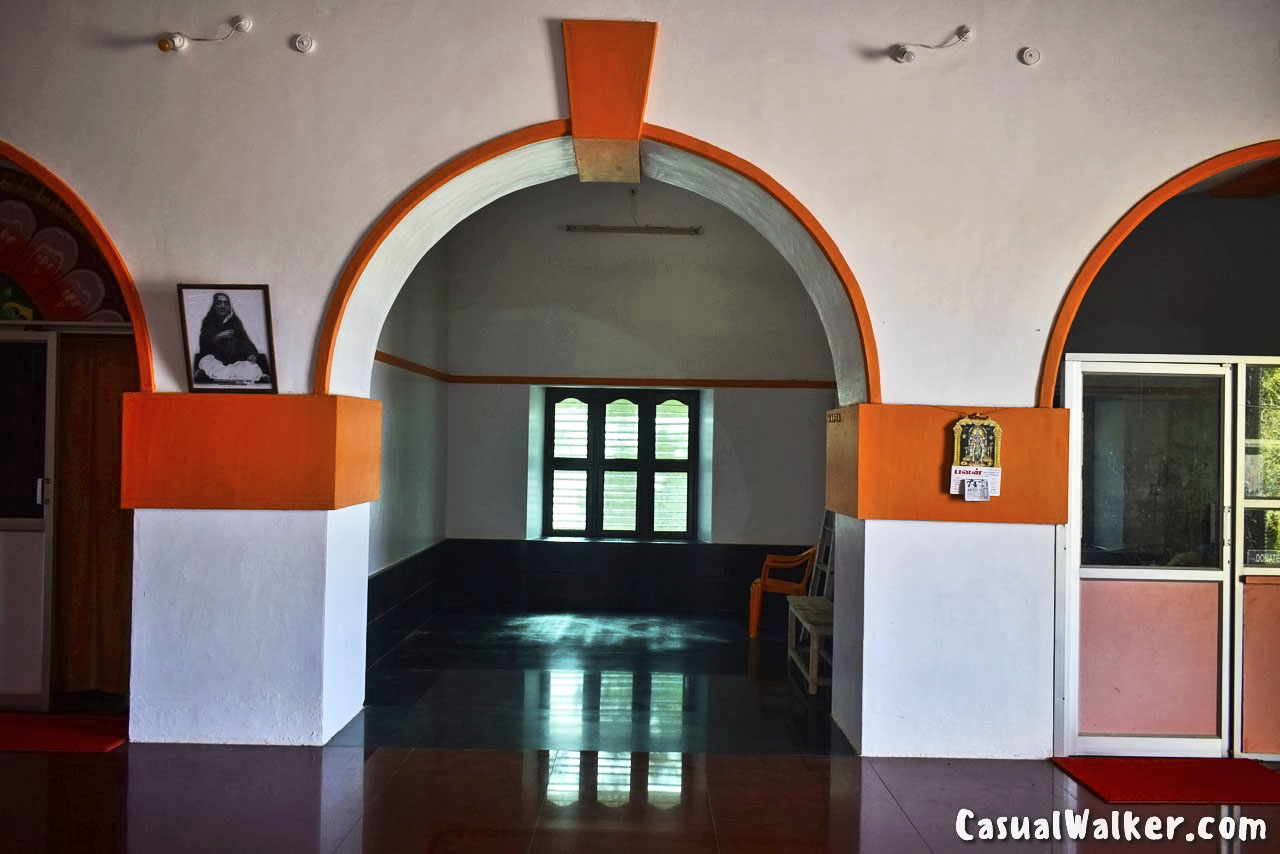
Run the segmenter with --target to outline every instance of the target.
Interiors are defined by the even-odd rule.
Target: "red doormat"
[[[127,736],[127,719],[120,716],[56,715],[30,713],[0,714],[0,751],[64,751],[107,752],[123,744]]]
[[[1129,758],[1108,757],[1053,758],[1056,765],[1103,800],[1110,803],[1280,804],[1280,774],[1253,760],[1246,759]]]

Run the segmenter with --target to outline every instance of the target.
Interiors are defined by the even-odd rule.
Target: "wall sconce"
[[[933,50],[939,50],[949,48],[959,44],[971,41],[974,36],[973,30],[968,26],[962,25],[956,29],[953,39],[937,45],[931,45],[912,43],[899,43],[892,46],[889,51],[889,55],[898,63],[907,64],[914,62],[918,56],[913,48]]]
[[[157,40],[157,48],[164,53],[174,52],[183,50],[189,42],[197,41],[206,42],[224,41],[237,32],[248,32],[252,26],[252,21],[248,16],[239,15],[232,19],[230,23],[231,28],[225,36],[209,38],[192,37],[180,32],[175,32],[164,35]]]

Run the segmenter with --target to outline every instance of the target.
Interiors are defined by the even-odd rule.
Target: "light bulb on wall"
[[[157,42],[157,46],[160,51],[166,53],[181,50],[187,46],[187,39],[182,33],[174,32],[160,38]]]
[[[174,32],[163,35],[156,42],[158,49],[162,52],[166,53],[183,50],[192,41],[210,42],[215,41],[224,41],[236,33],[246,33],[252,28],[252,20],[246,16],[240,15],[233,18],[230,22],[231,28],[225,36],[211,38],[191,37],[179,32]]]
[[[918,56],[915,49],[936,50],[941,50],[972,41],[974,36],[972,28],[962,25],[956,29],[952,38],[945,42],[936,45],[912,43],[898,43],[889,48],[888,55],[900,64],[908,64],[914,62]]]

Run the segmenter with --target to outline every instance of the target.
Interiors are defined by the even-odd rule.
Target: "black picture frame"
[[[179,283],[177,289],[188,389],[196,393],[278,393],[277,376],[268,289],[267,284],[193,284]],[[221,315],[214,302],[228,306],[229,313]]]

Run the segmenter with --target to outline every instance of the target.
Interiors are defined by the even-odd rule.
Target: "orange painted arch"
[[[80,219],[115,277],[130,314],[139,370],[140,390],[146,392],[155,391],[155,384],[152,351],[144,310],[133,279],[121,255],[98,218],[79,195],[52,171],[33,157],[9,143],[0,140],[0,157],[9,160],[41,182]]]
[[[1113,226],[1091,252],[1072,281],[1061,305],[1051,332],[1042,365],[1037,396],[1037,407],[1051,407],[1059,365],[1063,357],[1068,334],[1085,295],[1100,270],[1116,249],[1154,210],[1177,194],[1223,171],[1256,160],[1280,157],[1280,140],[1269,140],[1229,151],[1206,160],[1166,181],[1143,198]]]
[[[342,273],[336,291],[329,304],[317,349],[314,389],[316,394],[329,394],[332,366],[338,331],[355,285],[375,253],[390,233],[409,212],[432,193],[454,178],[482,163],[530,144],[572,134],[569,120],[563,119],[530,126],[499,137],[458,156],[422,179],[397,200],[366,234]],[[716,163],[754,182],[790,212],[811,236],[831,265],[842,285],[852,308],[860,336],[865,369],[868,403],[880,403],[880,377],[877,351],[868,310],[857,281],[834,241],[811,213],[790,193],[766,173],[747,161],[696,138],[651,124],[643,124],[641,137],[697,155]]]

